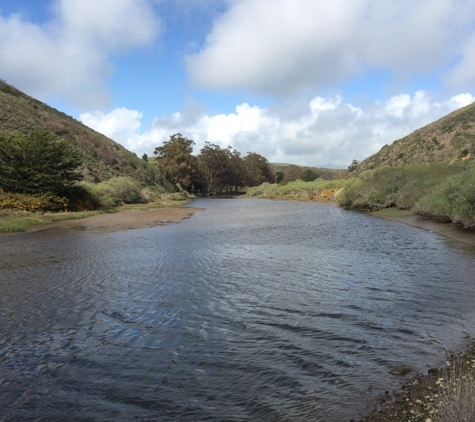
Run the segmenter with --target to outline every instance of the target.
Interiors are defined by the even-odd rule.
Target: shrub
[[[438,380],[437,409],[433,416],[433,422],[463,422],[475,420],[475,382],[474,363],[469,354],[466,358],[462,355],[457,357],[450,362],[450,366],[441,371],[440,376]]]
[[[461,173],[447,178],[442,184],[437,187],[429,194],[419,200],[415,205],[414,209],[417,213],[439,221],[451,221],[457,224],[464,229],[475,229],[475,167],[473,164]]]
[[[126,177],[116,177],[97,184],[86,182],[81,182],[77,185],[86,190],[90,196],[90,199],[94,206],[100,208],[111,208],[123,204],[140,203],[144,202],[144,198],[142,197],[140,185],[133,179]]]
[[[431,193],[435,187],[452,175],[460,173],[464,167],[439,164],[411,164],[402,166],[382,167],[360,173],[360,180],[346,187],[339,199],[342,206],[349,208],[364,209],[373,211],[395,206],[405,209],[411,209],[419,199]]]
[[[48,211],[59,212],[68,210],[68,199],[48,193],[41,195],[29,195],[10,193],[0,193],[0,209],[8,209],[34,212],[41,211]]]

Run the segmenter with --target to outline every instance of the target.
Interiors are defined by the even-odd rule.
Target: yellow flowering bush
[[[55,212],[67,211],[67,207],[68,203],[67,199],[49,193],[41,195],[29,195],[10,193],[0,193],[0,209],[9,209],[33,212],[42,211],[57,211]]]

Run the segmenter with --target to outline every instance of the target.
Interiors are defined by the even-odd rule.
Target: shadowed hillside
[[[472,159],[475,155],[475,103],[455,111],[432,123],[389,145],[384,146],[379,152],[358,163],[353,163],[350,167],[351,173],[357,174],[365,170],[372,169],[383,166],[403,165],[413,163],[440,163],[451,164]]]

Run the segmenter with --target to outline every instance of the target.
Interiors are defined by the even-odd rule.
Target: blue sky
[[[232,145],[244,154],[248,151],[260,153],[271,161],[323,167],[347,167],[353,159],[361,160],[396,140],[458,108],[475,101],[475,1],[468,0],[249,0],[0,0],[0,77],[23,91],[80,120],[140,155],[149,154],[171,135],[178,132],[196,141],[196,152],[208,141],[224,146]]]

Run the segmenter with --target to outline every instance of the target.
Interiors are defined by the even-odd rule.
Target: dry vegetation
[[[470,422],[475,421],[475,346],[471,346],[465,353],[453,357],[448,360],[445,369],[430,369],[427,375],[418,374],[403,386],[403,390],[392,395],[387,393],[380,398],[375,410],[369,415],[363,418],[360,422]]]
[[[389,145],[384,146],[379,152],[365,159],[355,166],[352,172],[355,175],[365,170],[387,165],[401,165],[413,163],[439,163],[452,164],[474,159],[475,153],[475,102],[450,114],[432,123]]]

